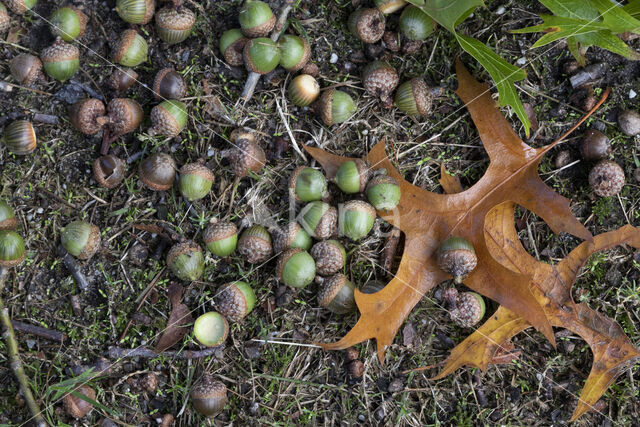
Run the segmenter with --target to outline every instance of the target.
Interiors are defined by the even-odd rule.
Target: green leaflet
[[[407,0],[411,3],[419,7],[433,19],[439,23],[443,27],[453,33],[455,32],[455,27],[466,18],[479,6],[484,6],[484,0]]]

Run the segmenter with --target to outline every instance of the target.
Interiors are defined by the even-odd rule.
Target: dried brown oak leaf
[[[173,283],[167,289],[169,299],[172,307],[167,324],[163,334],[156,345],[156,351],[161,352],[170,348],[183,339],[188,331],[187,325],[193,321],[190,311],[186,305],[181,303],[183,288],[181,285]]]
[[[490,94],[488,86],[475,80],[458,60],[456,66],[459,85],[457,93],[467,106],[491,162],[485,174],[474,186],[458,194],[436,194],[415,186],[404,180],[386,155],[384,142],[377,143],[365,158],[374,170],[382,168],[399,183],[403,195],[394,212],[377,212],[380,216],[404,232],[406,237],[404,252],[397,274],[384,289],[374,294],[366,294],[356,291],[355,299],[361,315],[355,326],[338,342],[322,345],[326,349],[343,349],[372,338],[377,340],[378,359],[384,362],[384,354],[408,314],[426,292],[449,277],[436,266],[435,255],[441,242],[451,235],[463,236],[474,245],[478,258],[478,266],[464,282],[470,288],[492,299],[521,316],[542,333],[555,345],[553,331],[543,309],[530,290],[531,275],[517,273],[505,267],[491,255],[483,233],[485,217],[494,206],[506,201],[512,201],[532,211],[544,219],[555,233],[564,231],[583,239],[592,240],[592,234],[570,213],[569,200],[556,193],[540,179],[537,169],[543,155],[563,138],[541,149],[531,148],[520,139],[497,107]],[[318,148],[304,147],[321,164],[330,179],[334,176],[339,166],[350,158],[334,155]]]
[[[591,347],[594,357],[592,368],[572,417],[572,421],[593,407],[614,379],[640,356],[640,352],[630,341],[616,322],[582,304],[576,304],[571,297],[571,288],[581,268],[591,255],[618,245],[626,244],[640,249],[640,229],[627,225],[616,230],[594,236],[593,243],[584,242],[571,251],[565,259],[554,265],[543,263],[530,256],[519,241],[514,225],[514,203],[507,202],[495,207],[487,216],[484,227],[485,240],[494,258],[512,271],[532,276],[531,290],[553,326],[566,328],[582,337]],[[440,379],[464,365],[474,366],[485,370],[496,354],[502,350],[500,343],[509,342],[512,337],[531,326],[526,320],[504,307],[499,307],[489,320],[453,349],[442,370],[434,379]]]

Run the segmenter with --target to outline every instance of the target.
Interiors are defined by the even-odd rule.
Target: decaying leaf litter
[[[366,359],[367,354],[372,354],[372,349],[367,347],[366,347],[361,350],[361,354],[367,364],[370,368],[368,369],[362,386],[357,386],[354,390],[363,390],[367,389],[371,391],[368,397],[367,395],[368,402],[366,402],[366,406],[361,406],[364,408],[370,408],[369,404],[373,404],[375,406],[371,409],[372,413],[368,414],[368,409],[365,410],[365,416],[377,417],[372,419],[377,419],[380,413],[380,408],[383,408],[382,414],[383,412],[389,419],[393,419],[394,414],[400,407],[396,400],[391,400],[385,397],[383,405],[379,404],[381,398],[387,395],[384,393],[395,393],[390,391],[390,387],[385,384],[385,379],[389,385],[398,375],[399,370],[396,365],[403,362],[387,358],[388,359],[386,364],[379,368],[378,365],[369,360]],[[314,323],[314,316],[320,314],[313,311],[301,310],[297,314],[295,309],[279,307],[275,310],[281,312],[286,310],[286,312],[293,315],[293,319],[300,319],[301,323],[303,318],[305,323],[311,326],[311,329],[309,338],[327,341],[331,341],[336,339],[343,335],[348,329],[348,327],[354,323],[355,319],[350,324],[349,322],[335,319],[329,319],[329,327],[334,329],[330,330],[331,336],[323,336],[326,332],[321,333],[315,328],[320,327],[326,327],[325,322],[327,319],[323,317],[321,322]],[[304,390],[305,386],[298,385],[293,383],[286,383],[286,376],[282,376],[282,373],[278,371],[278,364],[264,356],[257,363],[261,363],[262,367],[261,368],[266,370],[262,376],[257,377],[258,387],[262,387],[263,384],[269,384],[270,382],[278,384],[285,382],[282,389],[284,391],[288,389],[297,392],[291,395],[294,399],[299,393],[301,388]],[[361,141],[363,137],[358,129],[356,131],[347,129],[345,134],[344,133],[334,140],[329,142],[331,148],[332,148],[338,153],[344,153],[350,155],[364,154],[363,148],[356,145],[349,147],[350,141]],[[345,386],[340,385],[340,378],[344,378],[341,370],[342,366],[340,361],[341,357],[339,353],[331,353],[316,355],[310,357],[323,357],[329,362],[322,365],[330,367],[335,365],[335,371],[330,370],[330,378],[335,378],[335,382],[330,381],[329,384],[339,384],[337,394],[339,397],[343,391]],[[401,165],[404,171],[408,171],[410,178],[412,170],[415,171],[422,172],[422,177],[419,176],[417,182],[422,186],[433,189],[435,188],[435,183],[438,176],[438,172],[439,162],[437,162],[438,168],[435,163],[430,171],[419,166],[409,166]],[[423,395],[422,391],[406,391],[399,394],[409,396],[414,395],[414,396],[421,395],[422,398],[414,401],[411,397],[406,401],[410,408],[416,408],[425,407],[422,405],[428,404],[430,398],[429,394]],[[423,325],[421,326],[422,315],[425,308],[423,304],[430,304],[428,299],[423,302],[418,310],[410,317],[409,321],[417,322],[419,332],[422,337],[429,337],[429,333],[422,335],[426,332]],[[465,415],[466,411],[470,411],[470,408],[476,407],[475,404],[470,404],[467,402],[460,404],[454,404],[449,411],[444,411],[440,414],[445,414],[450,413],[449,417],[456,413],[456,408],[461,408],[460,413]],[[513,371],[509,368],[508,372],[513,372],[515,376],[519,376],[520,377],[529,375],[534,378],[535,373],[536,372],[545,370],[543,369],[531,369],[527,367],[519,369],[513,369]],[[465,163],[459,159],[451,158],[449,162],[447,162],[447,166],[451,171],[452,169],[456,175],[461,171],[466,169],[466,166],[457,166],[457,164],[464,165]],[[253,336],[260,336],[261,327],[255,327],[253,328],[249,327],[248,330],[237,330],[236,332],[241,337],[251,338]],[[220,368],[220,372],[229,377],[242,378],[242,375],[231,375],[236,368],[233,363],[224,364],[222,361],[222,367]],[[445,381],[444,385],[441,381],[438,385],[438,393],[447,393],[452,392],[451,398],[446,401],[457,402],[460,397],[459,393],[453,393],[453,390],[448,390]],[[235,412],[243,416],[249,416],[247,411],[250,406],[245,406],[244,400],[239,400],[236,404],[240,406],[233,406],[228,410],[229,414],[233,413],[233,408],[242,409]],[[307,370],[303,370],[300,376],[305,379],[305,381],[310,382],[309,386],[313,388],[313,384],[319,384],[323,381],[318,381],[316,375],[306,376],[304,375],[309,373]],[[242,345],[243,341],[239,341],[239,347],[235,348],[229,348],[224,351],[234,354],[237,349],[239,352],[239,360],[245,360],[246,356],[242,352]],[[423,347],[420,354],[426,353],[439,355],[441,362],[448,353],[432,348],[425,352]],[[85,195],[80,189],[82,196],[75,196],[75,198],[70,198],[74,205],[81,206],[83,205],[83,198],[90,199],[90,196]],[[322,404],[317,404],[317,411],[321,412],[326,411],[328,412],[327,405],[330,409],[334,401],[330,399],[329,403],[321,400]],[[291,353],[289,352],[284,352],[284,357],[293,357],[296,361],[297,358],[302,356],[309,357],[307,352],[303,350],[304,351]],[[455,340],[458,341],[458,331],[451,331],[451,327],[443,326],[445,331]],[[538,337],[531,347],[532,352],[538,351],[537,347],[539,347],[540,343],[544,341],[543,337]],[[267,356],[275,357],[276,352],[283,353],[279,347],[274,349],[262,349],[267,352]],[[425,364],[424,362],[420,363],[405,363],[402,364],[402,369],[409,369],[417,366],[421,366]],[[107,267],[106,271],[112,274],[116,281],[119,278],[124,281],[125,281],[121,273],[116,270],[112,272],[109,271],[109,267]],[[407,388],[411,388],[415,384],[417,387],[421,383],[421,379],[416,379],[414,383],[410,380],[406,380]],[[407,349],[402,349],[395,347],[391,349],[398,355],[403,358]],[[192,295],[187,295],[187,305],[190,307],[195,307],[193,299],[195,295],[192,291]],[[487,384],[491,384],[493,380],[490,378],[491,374],[491,369],[489,372],[489,376],[483,377],[485,390],[488,387]],[[448,64],[441,64],[442,70],[446,69],[446,73],[452,75],[453,67]],[[398,139],[398,135],[391,135],[396,137],[392,139],[399,142],[412,140],[414,138],[406,138],[401,135]],[[289,162],[285,162],[286,164],[277,166],[280,167],[285,166],[281,175],[286,176],[288,173]],[[446,326],[447,320],[446,313],[440,313],[441,324]],[[415,128],[411,129],[412,126],[418,126],[406,122],[403,127],[409,129],[411,135],[411,131],[415,131],[420,128]],[[295,325],[297,323],[292,323],[290,328],[285,327],[282,331],[290,331],[298,329]],[[475,180],[463,177],[463,180],[467,186],[470,186]],[[490,389],[489,393],[495,393],[496,399],[500,391],[501,387],[495,387],[495,392]],[[143,326],[138,326],[133,330],[136,334],[145,329]],[[438,319],[438,308],[432,315],[427,317],[428,318]],[[307,303],[311,304],[313,300],[312,294],[310,292],[307,296]],[[164,302],[163,311],[167,314],[169,310],[169,304]],[[403,159],[414,160],[414,165],[418,161],[414,159],[420,159],[420,157],[403,157]],[[362,251],[365,255],[364,259],[370,259],[368,254],[375,254],[375,251],[367,252]],[[294,336],[299,340],[301,336],[305,336],[308,334],[302,333],[294,333]],[[266,297],[269,293],[268,287],[264,287],[262,295]],[[157,327],[153,332],[162,330],[164,327],[166,322],[160,322],[164,324]],[[407,417],[407,420],[415,419],[419,419],[420,412],[415,412],[417,413],[413,416],[418,418]],[[365,270],[359,266],[357,262],[352,261],[355,265],[354,271],[359,271],[358,268]],[[570,192],[563,192],[564,195],[569,196],[573,199],[576,197]],[[282,405],[286,399],[284,397],[277,401],[277,405]],[[304,399],[301,403],[303,409],[307,407],[308,403]],[[452,78],[451,83],[451,89],[455,89],[455,78]],[[464,331],[462,331],[459,336],[460,340],[468,334]],[[276,323],[277,326],[281,320],[277,320],[277,316],[273,315],[272,317]],[[277,378],[277,380],[270,380],[265,376],[271,375]],[[295,297],[303,303],[304,299],[300,294]],[[309,130],[314,128],[319,126],[315,121],[312,126],[311,124]],[[269,94],[273,93],[273,96],[276,96],[277,90],[273,90],[272,92],[267,91],[266,93]],[[476,175],[479,169],[481,173],[482,168],[471,169]],[[312,416],[304,411],[301,411],[301,416]],[[289,375],[294,369],[290,369],[282,372]],[[266,311],[262,312],[259,312],[258,317],[266,317],[268,316],[263,316]],[[234,274],[228,274],[229,279],[237,278]],[[323,47],[320,45],[318,55],[321,55]],[[440,151],[442,146],[432,146],[432,148],[436,148]],[[458,381],[457,377],[451,378],[450,376],[449,380]],[[578,241],[573,241],[573,243],[570,247],[577,245]],[[557,389],[557,394],[563,393],[562,389]],[[163,298],[160,292],[161,298],[158,304],[162,304]],[[429,328],[433,327],[431,320],[428,323]],[[465,375],[465,371],[459,371],[459,375]],[[468,387],[464,382],[460,385],[464,388]],[[583,369],[585,375],[588,370],[588,368]],[[370,140],[372,145],[377,139]],[[554,132],[554,136],[557,136],[560,132]],[[189,230],[189,225],[185,223],[185,227]],[[96,210],[98,215],[101,215],[100,210]],[[526,388],[518,387],[521,390],[525,390],[526,394]],[[473,135],[473,131],[469,131],[469,135]],[[174,209],[172,206],[171,211],[173,216]],[[151,277],[146,281],[145,285],[150,281]],[[77,175],[82,179],[82,173]],[[134,198],[134,204],[139,202]],[[304,314],[304,316],[298,317],[298,314]],[[142,363],[142,369],[147,369]],[[107,197],[103,194],[99,194],[104,198]],[[327,66],[327,64],[322,64],[323,68]],[[302,368],[306,367],[306,364],[301,365]],[[430,165],[429,161],[423,164]],[[573,184],[579,186],[580,181],[578,179],[578,184]],[[280,415],[285,417],[285,412]],[[448,101],[444,101],[446,107]],[[265,129],[269,129],[269,125],[267,125]],[[391,134],[398,131],[390,131]],[[121,327],[117,332],[117,333],[121,332]],[[379,381],[375,381],[375,377],[379,379]],[[255,397],[249,397],[249,399],[255,399]],[[148,236],[143,235],[143,238],[147,238]],[[349,411],[342,411],[343,413],[347,413]],[[373,108],[371,105],[366,108]],[[380,369],[379,373],[374,372]],[[573,123],[566,123],[569,125],[574,124]],[[187,210],[182,210],[183,214]],[[161,365],[156,365],[161,369]],[[361,400],[356,397],[356,401]],[[533,379],[534,384],[537,380]],[[581,385],[580,380],[577,384]],[[545,168],[544,162],[542,168]],[[144,206],[144,200],[141,205]],[[588,217],[588,214],[582,218]],[[305,307],[296,307],[301,309]],[[533,372],[526,373],[529,370]],[[456,107],[460,107],[459,103]],[[547,108],[546,106],[542,106],[543,108]],[[357,122],[354,126],[358,126]],[[344,140],[340,139],[344,136]],[[274,171],[278,169],[274,167]],[[242,194],[241,190],[238,194]],[[579,196],[577,200],[581,200]],[[557,369],[556,365],[553,369]],[[283,396],[287,396],[284,392]],[[104,387],[105,391],[108,388]],[[548,414],[551,414],[551,409]],[[68,153],[73,151],[71,149]],[[53,227],[52,231],[56,229]],[[558,381],[557,382],[562,383],[562,381]],[[325,72],[329,75],[328,71]],[[465,133],[465,130],[461,131]],[[82,148],[82,145],[78,146]],[[393,154],[393,151],[389,152]],[[224,201],[220,202],[224,204]],[[579,204],[585,202],[579,202]],[[615,210],[615,204],[613,208]],[[245,209],[242,206],[241,209]],[[566,242],[562,243],[566,245]],[[160,284],[164,286],[164,283]],[[269,338],[266,335],[265,338]],[[525,345],[527,344],[525,339]],[[584,363],[588,363],[586,360]],[[238,372],[242,374],[242,371]],[[238,380],[242,382],[242,379]],[[553,382],[556,382],[555,378]],[[241,388],[237,389],[241,391]],[[326,388],[320,388],[326,390]],[[338,401],[342,401],[339,398]],[[473,414],[473,411],[469,412]],[[445,75],[443,71],[443,76]],[[118,232],[116,231],[114,235]],[[138,295],[136,294],[134,298]],[[203,147],[198,149],[205,148]],[[103,274],[99,276],[105,275]]]

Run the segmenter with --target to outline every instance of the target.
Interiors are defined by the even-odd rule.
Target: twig
[[[50,115],[46,114],[37,113],[33,115],[33,120],[36,122],[55,125],[58,124],[58,117],[54,115]]]
[[[52,341],[59,342],[63,342],[67,339],[67,335],[59,331],[45,328],[18,321],[13,320],[12,323],[14,330],[25,333],[35,335],[42,338]]]
[[[85,276],[81,271],[73,257],[60,246],[59,250],[64,251],[63,260],[64,265],[71,274],[76,282],[79,289],[84,292],[89,289],[89,285],[87,280]]]
[[[288,15],[292,8],[296,0],[286,0],[284,5],[281,10],[274,29],[271,34],[270,38],[275,42],[277,42],[284,29]],[[257,73],[251,72],[248,77],[242,92],[241,96],[244,100],[244,105],[251,99],[261,75]]]
[[[11,368],[18,380],[22,394],[33,417],[33,420],[37,426],[46,427],[46,423],[43,417],[29,385],[29,379],[26,374],[20,358],[18,345],[10,317],[8,308],[4,304],[4,300],[0,296],[0,317],[4,328],[3,337],[6,343],[8,358],[9,356],[9,364]],[[0,267],[0,292],[3,290],[7,272],[4,268]]]
[[[134,357],[151,358],[155,358],[161,356],[178,359],[193,359],[207,357],[213,355],[221,346],[207,348],[202,350],[182,350],[158,352],[152,349],[145,347],[140,347],[132,349],[127,349],[115,346],[111,346],[108,351],[107,354],[110,359],[118,359]]]
[[[401,230],[393,226],[388,236],[381,254],[381,264],[388,277],[389,276],[393,276],[392,269],[398,245],[401,235]]]

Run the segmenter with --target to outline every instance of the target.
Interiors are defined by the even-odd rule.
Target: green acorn
[[[243,281],[236,281],[223,285],[218,291],[215,300],[215,305],[219,313],[229,320],[236,322],[242,320],[245,316],[251,312],[254,307],[257,300],[254,292],[250,285]]]
[[[238,17],[242,31],[246,36],[251,38],[264,37],[268,35],[275,25],[276,19],[272,11],[268,5],[261,1],[253,1],[246,1],[239,13]]]
[[[228,401],[227,394],[227,388],[222,382],[214,380],[213,376],[205,374],[191,389],[190,395],[194,408],[199,413],[207,417],[214,417],[220,413],[224,408]]]
[[[431,111],[433,99],[433,96],[429,88],[423,80],[419,78],[414,78],[409,81],[405,82],[399,86],[396,92],[395,99],[395,103],[398,108],[409,115],[416,115],[427,116]]]
[[[170,189],[173,185],[177,168],[174,160],[170,155],[163,153],[155,153],[143,160],[139,165],[139,176],[141,181],[150,189],[156,191],[164,191]]]
[[[316,79],[310,75],[306,74],[301,74],[292,79],[288,87],[287,91],[290,99],[293,104],[300,107],[306,107],[315,101],[319,95],[320,91],[320,87]]]
[[[155,0],[117,0],[115,9],[119,16],[126,22],[133,24],[137,24],[144,25],[150,22],[153,16],[155,9]]]
[[[289,222],[286,226],[276,231],[274,238],[274,247],[276,254],[290,248],[299,248],[307,250],[311,247],[312,241],[308,233],[296,222]]]
[[[381,39],[384,33],[385,27],[385,17],[378,9],[372,8],[363,8],[355,11],[349,16],[348,25],[350,31],[365,43],[375,43]]]
[[[294,35],[284,34],[278,41],[278,46],[280,50],[280,65],[286,70],[290,72],[294,72],[303,68],[309,60],[310,54],[310,48],[306,40]]]
[[[279,48],[275,42],[268,38],[257,38],[253,39],[250,39],[245,45],[243,53],[244,60],[246,67],[250,72],[254,72],[260,74],[266,74],[272,71],[278,66],[281,56]]]
[[[152,108],[150,115],[152,126],[148,131],[149,135],[162,135],[166,137],[175,137],[180,133],[186,124],[188,118],[186,106],[183,102],[176,100],[166,100]]]
[[[34,128],[31,122],[24,120],[17,120],[6,126],[4,130],[4,142],[10,152],[16,155],[26,155],[34,151],[37,144],[37,140]]]
[[[169,251],[166,258],[166,263],[169,268],[178,279],[186,281],[193,281],[197,280],[202,276],[204,269],[204,256],[201,247],[192,241],[187,241],[173,245]]]
[[[211,311],[199,316],[194,323],[193,330],[194,332],[194,336],[199,343],[207,347],[214,347],[223,343],[227,339],[229,328],[227,320],[219,313],[214,311]]]
[[[20,264],[25,258],[26,251],[23,239],[19,234],[11,230],[0,230],[0,267],[5,268],[11,268]]]
[[[37,57],[33,55],[25,53],[22,53],[13,58],[10,63],[10,72],[16,81],[27,86],[31,86],[37,81],[45,79],[43,72],[42,74],[43,65],[41,60]]]
[[[378,9],[384,14],[391,14],[403,8],[407,3],[405,0],[374,0],[374,3]]]
[[[355,103],[351,96],[342,91],[334,89],[329,89],[324,91],[320,98],[314,103],[312,107],[316,113],[320,116],[324,123],[328,126],[344,122],[354,114],[357,108]]]
[[[0,4],[0,34],[2,34],[6,32],[10,28],[11,22],[10,17],[5,6],[1,3]]]
[[[9,9],[13,12],[20,15],[24,14],[28,10],[33,8],[37,2],[37,0],[4,0],[4,2]]]
[[[399,185],[393,178],[386,175],[375,175],[370,181],[367,186],[366,192],[368,201],[378,210],[390,211],[396,207],[400,201],[401,197],[401,190]]]
[[[239,66],[244,63],[243,52],[245,45],[249,39],[245,37],[240,29],[231,29],[224,32],[221,37],[219,43],[219,48],[224,57],[226,62],[231,66]]]
[[[336,274],[325,281],[318,293],[318,301],[320,306],[328,309],[336,314],[346,314],[355,310],[356,306],[354,295],[355,285],[343,274]]]
[[[353,194],[363,192],[369,179],[370,169],[368,163],[361,159],[355,159],[343,162],[336,172],[335,181],[339,188],[346,194]]]
[[[99,185],[105,188],[114,188],[124,179],[126,171],[126,163],[121,159],[112,155],[104,155],[96,159],[93,164],[93,177]]]
[[[238,251],[246,258],[249,263],[259,263],[268,260],[273,252],[271,236],[270,235],[266,228],[260,225],[253,225],[245,230],[240,237],[238,244]]]
[[[79,51],[77,47],[71,44],[65,43],[59,36],[52,46],[43,49],[40,56],[45,72],[51,77],[62,82],[66,81],[76,73],[79,67]]]
[[[137,80],[139,76],[135,71],[130,68],[115,67],[113,71],[107,80],[107,85],[113,89],[118,92],[123,92],[130,88]]]
[[[445,240],[440,246],[437,253],[437,263],[440,269],[447,273],[452,275],[455,282],[459,284],[474,270],[477,264],[477,257],[473,245],[467,240],[461,237],[453,236]]]
[[[338,216],[336,208],[322,201],[314,201],[307,204],[299,213],[297,220],[309,234],[317,239],[322,240],[327,239],[335,234],[336,230],[337,216]]]
[[[112,60],[121,65],[128,67],[134,67],[142,63],[147,59],[148,47],[147,43],[143,37],[137,33],[137,30],[129,29],[123,32],[118,39],[115,44],[113,52]]]
[[[410,40],[421,41],[425,39],[434,31],[435,23],[431,17],[425,13],[419,8],[413,5],[408,5],[403,11],[400,17],[399,24],[399,29],[403,36]]]
[[[164,7],[157,12],[155,16],[156,27],[158,35],[162,40],[171,45],[182,42],[190,35],[196,20],[195,14],[190,10],[184,7],[175,8],[171,7]]]
[[[289,193],[294,197],[297,202],[308,202],[322,199],[327,196],[327,182],[325,177],[319,170],[305,166],[299,166],[294,171],[289,181]]]
[[[97,251],[101,244],[100,229],[96,226],[83,220],[77,220],[70,223],[62,229],[61,236],[61,241],[62,245],[68,253],[80,259],[85,260],[91,258]]]
[[[7,202],[1,199],[0,200],[0,230],[11,230],[17,228],[17,220],[13,210]]]
[[[330,276],[337,273],[344,268],[347,258],[346,251],[343,245],[338,240],[327,240],[316,243],[311,249],[310,253],[316,263],[316,269],[318,274],[322,276]]]
[[[339,225],[339,231],[340,235],[344,235],[355,241],[365,237],[372,229],[376,216],[376,211],[369,203],[358,200],[352,200],[345,203],[341,208],[338,221]]]
[[[178,183],[180,192],[184,198],[190,201],[198,200],[204,198],[210,191],[215,177],[209,168],[200,163],[192,163],[183,165],[179,172],[180,176]]]
[[[316,272],[315,262],[309,253],[300,248],[291,248],[282,253],[278,261],[277,268],[277,274],[280,281],[288,286],[296,288],[304,288],[314,280]]]
[[[85,31],[88,18],[80,9],[72,6],[66,6],[60,8],[53,12],[49,19],[53,34],[60,37],[66,41],[70,41],[82,36]]]
[[[187,87],[181,75],[172,68],[168,67],[161,70],[156,74],[153,85],[153,91],[155,98],[159,100],[174,99],[179,99],[184,97],[187,91]]]
[[[226,257],[235,251],[237,244],[238,238],[236,225],[230,222],[222,221],[208,225],[203,234],[203,240],[208,250],[213,254],[220,257]]]

